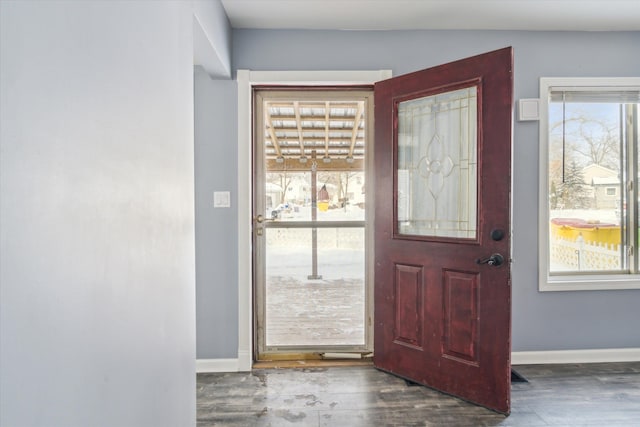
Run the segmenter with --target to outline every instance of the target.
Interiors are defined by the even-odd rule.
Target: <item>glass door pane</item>
[[[370,286],[367,280],[367,242],[369,238],[366,226],[366,141],[369,133],[368,112],[372,102],[372,91],[313,91],[309,92],[261,90],[256,95],[256,127],[254,192],[254,221],[256,316],[258,356],[271,353],[290,354],[334,352],[354,352],[367,353],[372,351],[370,299]]]
[[[628,179],[625,164],[635,158],[634,148],[624,142],[630,138],[629,129],[624,126],[624,107],[618,102],[567,102],[561,94],[552,94],[549,110],[549,260],[550,274],[563,274],[579,272],[618,272],[627,271],[631,268],[627,255],[628,228],[629,212],[635,212],[627,209],[627,194],[623,183]]]
[[[400,102],[398,108],[397,222],[398,234],[405,235],[476,239],[477,215],[477,90],[476,86]]]

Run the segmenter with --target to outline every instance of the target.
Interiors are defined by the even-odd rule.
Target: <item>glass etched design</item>
[[[440,94],[400,102],[398,106],[397,208],[398,234],[405,235],[475,239],[477,228],[477,88],[474,86]]]

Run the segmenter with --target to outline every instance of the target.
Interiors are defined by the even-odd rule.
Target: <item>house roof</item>
[[[612,169],[596,164],[591,164],[583,168],[583,173],[590,173],[599,176],[617,176],[618,172]]]
[[[595,164],[590,164],[582,169],[583,179],[585,184],[590,185],[606,185],[617,184],[619,183],[618,172],[614,170]]]
[[[620,180],[616,177],[593,177],[592,180],[592,185],[596,186],[601,185],[618,185],[620,184]]]

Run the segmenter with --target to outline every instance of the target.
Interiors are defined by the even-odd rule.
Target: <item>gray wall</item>
[[[204,68],[212,77],[229,79],[231,72],[230,58],[231,44],[231,27],[225,11],[220,0],[193,0],[193,7],[194,21],[193,25],[194,63]]]
[[[513,46],[515,57],[515,99],[538,97],[538,78],[544,76],[640,76],[640,32],[583,32],[431,31],[386,31],[382,32],[233,30],[232,64],[233,69],[274,70],[391,69],[397,75],[507,46]],[[537,262],[538,122],[516,122],[514,127],[513,198],[514,205],[513,218],[513,351],[640,347],[640,333],[637,326],[640,322],[640,290],[538,293]],[[223,258],[216,262],[233,264],[237,262],[236,254],[227,250],[224,243],[213,243],[210,251]],[[218,353],[227,354],[236,350],[227,343],[218,343]],[[237,319],[229,315],[223,324],[237,329]],[[199,329],[199,335],[219,326],[211,324]],[[230,103],[231,99],[217,98],[219,108]],[[224,292],[220,297],[231,297],[231,293]]]
[[[190,2],[106,1],[4,1],[0,2],[0,141],[1,145],[0,192],[0,423],[3,427],[26,426],[195,426],[195,283],[192,12]]]
[[[230,80],[211,80],[206,72],[200,67],[196,67],[195,78],[195,162],[196,184],[195,200],[196,212],[196,273],[197,359],[237,358],[238,346],[238,270],[237,253],[238,249],[237,168],[237,82]],[[213,191],[231,191],[231,208],[213,208]]]

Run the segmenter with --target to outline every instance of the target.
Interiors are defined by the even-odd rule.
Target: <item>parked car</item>
[[[282,215],[282,213],[287,213],[291,212],[291,207],[288,202],[283,204],[280,204],[274,208],[268,208],[266,213],[269,218],[274,220],[280,218]]]

